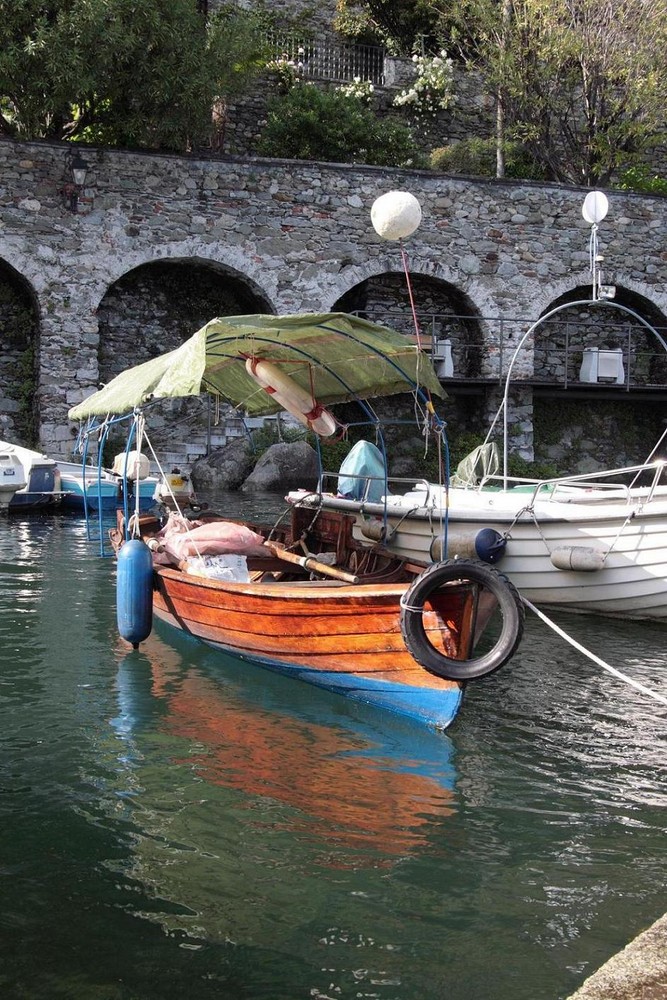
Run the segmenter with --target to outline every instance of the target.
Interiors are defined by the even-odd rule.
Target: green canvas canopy
[[[207,392],[215,394],[251,416],[267,415],[283,409],[246,370],[247,358],[271,362],[323,405],[410,391],[417,386],[437,396],[445,396],[430,360],[410,339],[388,328],[341,312],[315,315],[259,315],[224,317],[212,320],[178,348],[121,373],[108,384],[69,411],[72,420],[111,415],[120,416],[157,399],[189,396]]]

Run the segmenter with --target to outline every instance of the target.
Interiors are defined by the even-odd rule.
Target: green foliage
[[[250,437],[251,449],[254,455],[258,458],[271,446],[278,443],[291,443],[308,438],[308,433],[304,428],[286,427],[281,426],[279,430],[275,421],[271,420],[266,422],[263,426],[252,431]]]
[[[644,165],[636,165],[623,171],[620,175],[617,187],[624,190],[628,190],[640,193],[663,196],[667,195],[667,178],[658,175],[651,171]]]
[[[531,462],[516,454],[508,453],[508,476],[516,478],[541,479],[549,479],[557,477],[559,473],[558,469],[552,463],[538,462]]]
[[[35,352],[32,344],[21,354],[17,367],[15,389],[19,410],[17,423],[20,439],[29,447],[37,442],[35,399],[36,378],[35,365]]]
[[[333,472],[338,471],[344,459],[352,448],[353,441],[347,438],[343,439],[320,439],[320,445],[322,460],[322,466],[325,471]]]
[[[667,18],[663,0],[634,0],[604,5],[595,0],[505,0],[461,0],[459,10],[462,31],[475,38],[471,59],[498,98],[506,136],[522,143],[542,166],[548,179],[590,186],[607,183],[632,156],[641,152],[664,127],[664,110],[667,99],[667,81],[662,58],[667,40]]]
[[[47,0],[18,0],[14,4],[4,3],[0,27],[0,132],[18,139],[80,139],[108,144],[184,151],[206,140],[211,131],[211,111],[215,101],[237,92],[266,59],[255,24],[250,16],[226,8],[205,21],[193,0]]]
[[[490,177],[496,176],[496,139],[471,138],[432,150],[430,157],[430,165],[432,169],[448,173]],[[502,147],[505,159],[505,176],[512,178],[538,180],[544,179],[544,172],[522,145],[515,142],[503,142]]]
[[[339,33],[358,42],[385,45],[390,52],[397,55],[408,55],[414,51],[415,42],[419,39],[427,49],[439,49],[438,37],[445,11],[448,7],[447,2],[437,4],[430,0],[337,0],[334,27]]]
[[[393,166],[411,166],[422,165],[423,161],[407,127],[391,118],[380,119],[358,99],[336,90],[326,91],[308,84],[298,84],[291,89],[288,94],[271,102],[267,122],[258,145],[258,154],[272,157]]]

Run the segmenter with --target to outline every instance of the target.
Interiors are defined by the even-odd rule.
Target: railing
[[[567,387],[598,384],[626,389],[667,387],[667,353],[656,337],[632,321],[614,323],[551,319],[542,328],[536,341],[528,340],[515,367],[512,380]],[[431,354],[441,377],[465,381],[502,382],[517,345],[530,324],[523,319],[432,313],[418,314],[422,347]],[[364,317],[384,324],[415,339],[413,322],[410,314],[370,308],[361,313]],[[667,342],[667,328],[656,328],[659,335]]]
[[[281,35],[272,33],[267,36],[267,43],[273,51],[275,60],[287,62],[300,77],[341,82],[350,82],[357,78],[380,86],[384,84],[385,76],[384,63],[386,50],[376,46],[349,44],[302,38],[292,35]]]

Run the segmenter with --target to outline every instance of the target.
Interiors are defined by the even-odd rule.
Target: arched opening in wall
[[[667,343],[667,319],[661,310],[648,299],[628,289],[617,287],[613,298],[590,302],[590,288],[577,287],[551,303],[543,315],[558,309],[558,313],[543,322],[536,330],[534,349],[534,377],[549,381],[576,383],[581,380],[594,381],[595,369],[589,372],[586,362],[592,360],[584,352],[616,352],[618,385],[625,383],[630,387],[658,388],[667,386],[667,352],[650,328],[654,328]],[[607,371],[612,372],[613,358],[605,357]],[[611,380],[611,374],[603,374],[601,378]]]
[[[239,273],[216,263],[191,259],[171,260],[144,264],[125,274],[109,288],[98,308],[100,342],[99,355],[99,379],[105,384],[130,365],[139,364],[178,347],[209,321],[219,316],[274,313],[272,306],[252,281]],[[213,411],[208,396],[161,403],[155,407],[153,430],[156,444],[161,448],[177,452],[186,441],[193,457],[206,453],[226,432],[219,429],[237,426],[242,433],[241,419],[231,417],[231,407],[223,406]],[[110,450],[119,448],[122,442],[117,439],[110,442]]]
[[[482,378],[485,353],[482,319],[476,308],[464,293],[454,285],[434,277],[416,273],[410,276],[415,308],[423,347],[431,353],[434,364],[448,397],[437,409],[445,416],[451,454],[455,463],[484,439],[486,420],[483,386],[479,385],[476,392],[467,391],[471,383]],[[337,310],[358,314],[369,320],[383,324],[412,338],[416,335],[405,275],[401,272],[380,274],[367,279],[346,291],[333,308]],[[383,417],[396,413],[396,399],[373,402]],[[409,396],[405,403],[406,412],[412,421],[412,402]],[[406,468],[391,469],[393,475],[409,474]],[[401,451],[401,441],[393,441],[390,451]],[[424,452],[417,441],[414,454]],[[400,439],[400,430],[395,432]]]
[[[36,408],[37,371],[39,346],[39,318],[37,304],[33,290],[21,275],[9,264],[0,259],[0,437],[8,441],[30,447],[36,444],[38,437],[38,416]]]
[[[425,349],[431,351],[436,359],[444,355],[439,353],[443,341],[449,342],[451,349],[451,375],[467,379],[479,377],[482,371],[483,339],[480,316],[466,295],[452,284],[430,276],[411,274],[410,279],[420,332]],[[384,273],[367,279],[350,289],[339,300],[334,309],[361,315],[372,321],[381,323],[412,337],[415,333],[409,294],[405,276],[401,273]]]
[[[667,319],[661,310],[648,299],[628,289],[616,287],[614,298],[590,303],[590,287],[578,287],[561,296],[544,313],[563,306],[556,315],[546,320],[536,331],[534,365],[535,379],[564,384],[569,389],[554,408],[553,397],[535,395],[533,416],[535,460],[549,463],[558,472],[633,465],[646,458],[664,430],[664,393],[667,386],[667,352],[650,328],[654,328],[667,344]]]

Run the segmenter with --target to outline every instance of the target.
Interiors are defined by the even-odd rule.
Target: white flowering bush
[[[413,60],[416,70],[416,78],[412,84],[395,97],[393,102],[395,106],[403,107],[416,117],[434,117],[438,112],[451,106],[455,100],[453,86],[453,63],[444,50],[435,56],[424,56],[414,55]]]
[[[352,83],[343,85],[337,88],[343,95],[357,99],[366,106],[370,105],[375,88],[370,80],[363,81],[358,76],[354,78]]]
[[[304,55],[304,49],[300,47],[297,54],[297,59],[291,58],[288,53],[284,53],[278,58],[271,61],[266,64],[267,71],[274,76],[280,93],[286,93],[297,83],[302,79],[304,64],[301,57]]]

